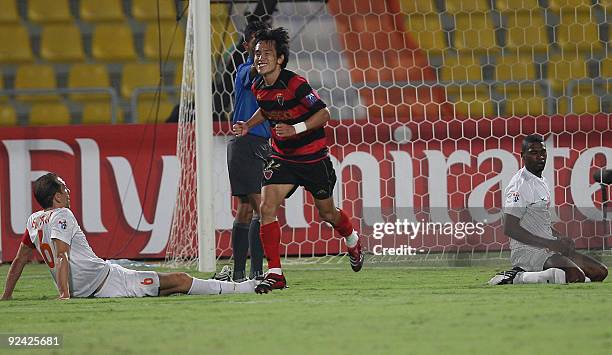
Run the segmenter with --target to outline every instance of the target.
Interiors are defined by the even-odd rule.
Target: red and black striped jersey
[[[291,71],[283,69],[275,83],[268,87],[260,76],[253,84],[252,90],[257,100],[258,106],[272,127],[279,123],[292,125],[305,121],[315,113],[325,108],[326,104],[322,101],[317,93],[304,78]],[[324,128],[320,127],[291,137],[279,138],[272,128],[272,151],[271,157],[288,161],[310,163],[324,159],[328,154],[328,150]]]

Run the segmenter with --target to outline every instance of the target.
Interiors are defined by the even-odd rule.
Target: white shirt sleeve
[[[63,208],[53,213],[50,222],[49,221],[50,226],[51,234],[50,238],[60,240],[70,245],[73,238],[78,225],[76,219],[73,214],[68,208]]]
[[[532,193],[528,186],[524,183],[519,183],[508,187],[505,192],[504,201],[504,213],[512,215],[518,217],[519,219],[523,217],[527,210],[527,207],[530,203],[532,199]]]

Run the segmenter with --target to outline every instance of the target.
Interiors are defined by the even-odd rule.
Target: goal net
[[[245,60],[240,49],[241,33],[250,15],[268,18],[273,27],[287,27],[291,36],[291,52],[288,68],[307,78],[329,107],[333,120],[327,125],[332,159],[339,177],[334,197],[338,205],[350,214],[373,261],[470,260],[505,257],[509,244],[501,226],[503,191],[510,179],[522,165],[519,153],[523,137],[536,132],[545,138],[549,158],[544,173],[552,192],[550,207],[556,230],[573,238],[578,248],[601,252],[608,251],[611,240],[610,212],[604,220],[602,192],[610,186],[597,184],[592,175],[602,169],[612,169],[612,127],[610,115],[612,64],[609,54],[610,27],[607,23],[612,9],[612,1],[568,0],[391,0],[263,1],[217,2],[211,3],[213,110],[206,119],[214,119],[214,157],[195,157],[193,126],[193,47],[188,29],[184,68],[177,154],[182,164],[180,185],[168,254],[168,259],[190,261],[197,257],[195,164],[202,159],[214,159],[213,175],[215,194],[216,257],[231,257],[230,233],[234,209],[230,194],[225,155],[233,103],[233,76],[236,67]],[[303,260],[322,255],[333,261],[344,256],[345,246],[331,228],[318,219],[312,198],[301,189],[285,202],[278,215],[282,226],[281,254]]]

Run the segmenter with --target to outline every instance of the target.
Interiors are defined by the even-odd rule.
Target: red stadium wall
[[[612,166],[612,123],[609,116],[510,118],[460,122],[456,121],[412,124],[413,142],[405,144],[391,142],[394,126],[359,124],[343,126],[334,121],[328,132],[337,142],[331,146],[331,152],[341,171],[343,192],[343,208],[358,216],[373,214],[388,219],[399,218],[398,208],[407,208],[415,217],[435,221],[441,216],[456,222],[489,216],[484,235],[460,239],[423,235],[412,244],[432,251],[473,250],[500,250],[508,244],[502,233],[497,215],[501,201],[500,185],[504,177],[514,173],[520,165],[518,152],[523,135],[535,132],[549,136],[549,174],[554,182],[555,203],[561,231],[574,237],[579,247],[600,248],[611,240],[597,220],[601,218],[601,200],[591,176],[595,166]],[[31,196],[31,181],[45,171],[54,171],[63,176],[72,192],[72,208],[95,252],[105,258],[164,258],[176,192],[178,168],[176,157],[176,125],[165,124],[160,126],[144,125],[3,128],[0,132],[0,210],[2,261],[13,260],[28,214],[39,208]],[[283,227],[283,240],[289,254],[313,255],[340,251],[323,242],[333,237],[331,229],[317,223],[308,228]],[[228,254],[230,242],[231,206],[229,193],[221,193],[215,203],[218,246],[218,253]],[[311,207],[281,213],[281,221],[293,220],[289,214],[302,216],[309,223],[316,219]],[[224,136],[219,136],[215,142],[215,164],[224,164]],[[360,228],[364,234],[371,235],[371,223],[364,219]],[[227,181],[222,175],[218,180],[225,192]]]

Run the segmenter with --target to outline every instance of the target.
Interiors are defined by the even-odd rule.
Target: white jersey
[[[70,245],[69,261],[70,271],[69,280],[70,296],[75,297],[89,297],[99,287],[109,273],[110,265],[105,261],[95,255],[71,210],[67,208],[60,208],[51,210],[34,212],[29,218],[27,224],[27,230],[23,240],[26,245],[37,249],[50,269],[53,278],[57,287],[57,255],[53,239],[58,239]]]
[[[504,208],[504,213],[518,217],[520,220],[520,226],[534,235],[542,238],[551,239],[556,239],[553,235],[551,225],[552,222],[550,212],[551,195],[549,187],[545,178],[540,178],[529,172],[526,168],[522,168],[514,175],[505,191]],[[511,238],[510,243],[511,249],[524,248],[526,245]]]

